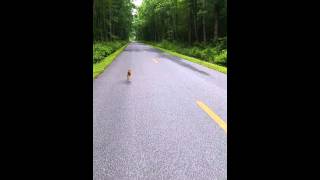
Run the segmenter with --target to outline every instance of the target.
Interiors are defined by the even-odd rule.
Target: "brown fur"
[[[129,81],[131,79],[132,73],[130,69],[129,68],[127,75],[127,80]]]

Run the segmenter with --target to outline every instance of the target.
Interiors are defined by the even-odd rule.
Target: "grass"
[[[124,46],[120,48],[116,51],[108,56],[98,63],[95,63],[93,66],[93,77],[94,79],[98,77],[113,61],[127,46],[129,44],[124,45]]]
[[[165,49],[152,45],[151,46],[153,47],[161,50],[165,52],[174,56],[176,56],[189,61],[199,64],[214,70],[221,72],[225,74],[227,74],[227,67],[222,66],[215,64],[210,63],[196,58],[191,57],[175,52]]]

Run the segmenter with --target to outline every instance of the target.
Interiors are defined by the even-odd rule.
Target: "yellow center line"
[[[227,132],[227,124],[217,115],[206,105],[202,102],[200,101],[195,102],[197,103],[200,108],[204,111],[219,125],[225,132],[226,134]]]
[[[153,60],[155,63],[159,63],[159,61],[157,61],[154,57]]]

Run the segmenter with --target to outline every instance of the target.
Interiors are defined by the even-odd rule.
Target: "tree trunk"
[[[205,44],[206,42],[206,29],[205,18],[206,14],[204,12],[202,17],[203,31],[203,40]],[[206,0],[203,0],[203,10],[205,10],[206,6]]]
[[[193,15],[194,29],[195,41],[198,42],[199,37],[198,39],[197,24],[197,0],[194,0],[193,9],[193,13],[194,17]]]
[[[188,21],[189,25],[188,32],[188,41],[189,45],[191,45],[192,37],[192,16],[193,18],[192,13],[192,0],[190,0],[188,7],[189,5],[189,17]]]
[[[173,25],[172,32],[172,39],[175,40],[176,34],[176,30],[175,32],[176,27],[175,29],[176,26],[175,13],[173,13],[172,18]]]
[[[201,18],[203,19],[203,40],[205,44],[206,42],[206,28],[205,21],[205,17]]]
[[[103,40],[108,41],[109,40],[107,30],[107,25],[108,19],[106,11],[107,9],[107,5],[106,2],[104,7],[103,5],[104,9],[103,7],[103,13],[104,11],[103,16],[104,22],[102,28],[103,28],[104,36]]]
[[[175,0],[175,29],[174,27],[175,33],[175,40],[179,39],[178,38],[178,35],[177,30],[178,32],[177,28],[178,16],[177,12],[178,10],[178,5],[177,0]]]
[[[110,39],[112,42],[112,11],[111,2],[110,0],[109,13],[109,33]]]
[[[215,17],[214,28],[214,42],[217,41],[218,37],[218,36],[219,30],[218,32],[219,24],[219,10],[217,6],[217,5],[216,3],[214,10]]]
[[[190,46],[191,44],[191,22],[189,26],[188,37],[188,42]]]
[[[156,21],[157,20],[155,15],[154,20],[155,18],[154,23],[154,41],[157,41],[157,34]]]

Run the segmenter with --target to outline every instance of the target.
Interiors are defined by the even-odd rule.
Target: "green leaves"
[[[215,58],[215,63],[222,65],[227,66],[227,50],[225,50],[227,49],[223,50],[219,53],[221,54],[218,54]]]
[[[114,52],[128,42],[124,41],[114,41],[112,42],[100,42],[94,43],[93,48],[93,63],[97,63],[104,59],[104,58],[108,56]]]
[[[227,14],[226,7],[227,5],[226,0],[144,0],[141,6],[139,7],[136,19],[134,23],[135,30],[138,40],[154,41],[158,42],[164,40],[177,41],[192,44],[197,41],[199,42],[212,43],[214,38],[226,36],[227,28],[226,29]]]
[[[154,43],[149,43],[151,44],[156,48],[157,48],[165,52],[174,56],[176,56],[189,61],[205,66],[211,69],[213,69],[226,74],[227,72],[227,67],[223,66],[222,66],[208,62],[195,58],[182,54],[159,47],[155,46]]]
[[[132,18],[133,20],[132,10],[134,6],[130,0],[95,0],[95,5],[93,17],[93,31],[94,41],[110,41],[119,39],[124,40],[128,40],[131,30]]]
[[[219,46],[210,45],[206,45],[202,44],[201,46],[199,45],[189,46],[177,43],[173,43],[166,40],[164,40],[158,43],[153,43],[153,45],[166,49],[186,55],[191,57],[198,58],[204,61],[217,64],[224,66],[228,65],[227,64],[227,50],[225,49],[221,49],[226,40],[226,38],[222,38],[217,45]]]

